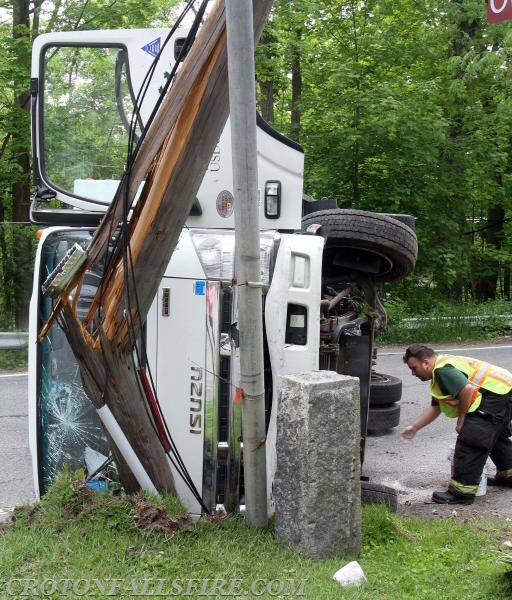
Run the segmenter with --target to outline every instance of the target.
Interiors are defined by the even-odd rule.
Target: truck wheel
[[[335,199],[329,198],[322,198],[318,200],[306,201],[303,197],[303,214],[306,215],[315,212],[323,210],[328,210],[337,209],[337,203]]]
[[[368,423],[367,428],[368,434],[379,434],[397,426],[400,420],[400,406],[396,404],[392,404],[389,406],[381,406],[377,408],[370,408],[368,418]]]
[[[382,213],[406,225],[413,230],[415,230],[416,221],[416,217],[409,215],[405,214],[387,213]]]
[[[380,283],[398,280],[405,277],[413,270],[417,258],[418,246],[416,234],[410,227],[387,215],[351,209],[333,209],[314,212],[302,218],[302,229],[311,231],[324,237],[326,241],[323,258],[323,281],[327,283],[339,281],[346,275],[361,274],[374,277],[375,282]]]
[[[397,512],[398,506],[398,493],[396,489],[380,484],[371,483],[366,481],[361,481],[361,500],[363,504],[386,504],[393,512]]]
[[[402,391],[402,380],[391,375],[377,373],[372,371],[371,375],[370,398],[370,407],[385,405],[389,405],[393,403],[397,402],[401,399]]]

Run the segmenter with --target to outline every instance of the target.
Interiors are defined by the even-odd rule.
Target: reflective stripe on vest
[[[439,405],[442,411],[449,417],[458,417],[458,411],[457,406],[446,403],[456,399],[444,393],[443,393],[435,377],[435,370],[444,366],[450,365],[463,373],[468,377],[468,381],[474,386],[474,391],[471,398],[468,412],[472,412],[476,410],[480,404],[482,397],[480,392],[480,388],[502,395],[508,393],[512,388],[512,374],[506,370],[486,362],[471,358],[460,356],[440,355],[435,362],[431,384],[431,391],[432,397],[439,401]]]

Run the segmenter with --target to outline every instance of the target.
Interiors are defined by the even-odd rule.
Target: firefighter
[[[472,504],[488,457],[494,462],[497,470],[495,477],[488,479],[488,485],[512,486],[512,431],[511,427],[512,409],[512,372],[486,362],[467,357],[437,354],[434,350],[421,344],[413,344],[407,348],[403,358],[413,375],[424,381],[430,381],[431,405],[410,425],[402,431],[401,436],[403,440],[412,440],[418,431],[436,419],[441,412],[457,420],[456,429],[458,435],[455,447],[452,478],[447,491],[434,491],[432,498],[434,502],[442,504]]]

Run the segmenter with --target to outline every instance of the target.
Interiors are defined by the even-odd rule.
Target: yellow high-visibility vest
[[[474,387],[468,412],[476,411],[482,400],[481,388],[500,395],[508,393],[512,388],[512,373],[502,368],[483,361],[468,357],[448,355],[439,355],[436,360],[430,385],[432,397],[439,401],[439,406],[445,415],[452,417],[458,417],[458,406],[449,403],[457,400],[451,396],[443,393],[436,379],[436,370],[447,365],[451,365],[466,375],[469,381]]]

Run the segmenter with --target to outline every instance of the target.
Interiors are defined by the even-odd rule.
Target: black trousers
[[[510,437],[512,433],[511,421],[512,415],[512,392],[506,395],[498,395],[488,392],[484,392],[481,403],[477,411],[466,415],[463,427],[457,438],[454,454],[454,470],[453,479],[465,485],[478,485],[486,462],[489,456],[499,471],[512,469],[512,441]]]

